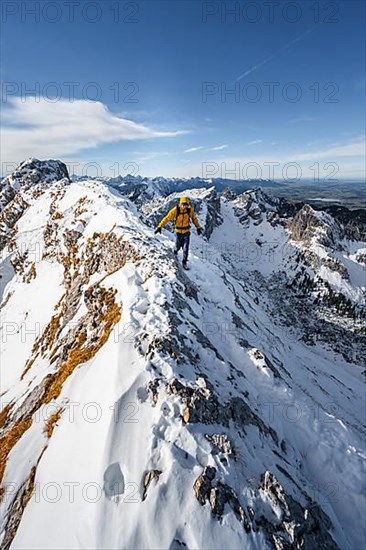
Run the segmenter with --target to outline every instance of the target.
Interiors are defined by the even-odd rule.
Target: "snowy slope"
[[[310,248],[296,234],[297,218],[283,214],[283,204],[258,190],[230,199],[210,188],[152,196],[145,203],[97,180],[67,182],[64,178],[17,188],[17,195],[7,205],[2,264],[3,274],[1,372],[1,547],[14,549],[141,548],[361,548],[365,537],[364,460],[364,352],[360,312],[348,317],[322,300],[330,290],[314,288],[325,281],[362,306],[365,266],[357,259],[366,245],[337,233],[335,243],[320,243],[315,234]],[[184,272],[172,256],[173,236],[169,229],[154,237],[155,223],[184,193],[189,196],[206,233],[204,239],[191,232],[190,272]],[[350,274],[348,279],[328,267],[313,265],[314,256],[337,258]],[[312,280],[301,289],[292,282],[305,279],[304,272]],[[19,218],[14,212],[22,199],[25,205]]]

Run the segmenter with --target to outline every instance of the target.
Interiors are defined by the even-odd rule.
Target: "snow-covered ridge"
[[[0,465],[2,496],[0,505],[2,547],[7,548],[249,548],[359,548],[364,540],[363,513],[364,343],[357,319],[321,301],[330,290],[312,288],[309,281],[325,285],[327,278],[305,253],[307,243],[294,239],[288,224],[295,218],[291,206],[254,188],[241,197],[220,193],[214,188],[180,191],[144,199],[141,189],[134,195],[98,180],[68,182],[63,178],[19,188],[5,210],[2,262],[1,437]],[[189,197],[206,232],[203,238],[191,233],[190,272],[183,272],[172,255],[173,237],[168,229],[159,236],[152,234],[157,222],[183,193]],[[319,244],[312,253],[323,262],[332,257],[347,268],[349,280],[338,274],[354,293],[362,292],[363,264],[357,260],[366,246],[334,232],[335,242]],[[332,219],[316,215],[317,220],[333,229]]]

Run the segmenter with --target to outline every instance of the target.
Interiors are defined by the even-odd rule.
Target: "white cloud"
[[[228,145],[222,145],[220,146],[214,147],[208,150],[216,151],[219,150],[222,150],[228,147]]]
[[[122,141],[142,140],[165,137],[174,137],[188,132],[182,131],[160,131],[143,124],[139,124],[127,119],[115,116],[103,103],[84,100],[50,102],[43,98],[29,97],[26,101],[16,98],[10,98],[9,107],[4,110],[2,115],[3,123],[1,145],[1,155],[4,162],[19,162],[31,156],[40,158],[51,157],[60,157],[78,152],[84,149],[97,147],[104,144]]]
[[[261,139],[257,140],[254,140],[250,142],[247,143],[247,145],[252,145],[261,143],[264,141]]]
[[[185,153],[189,153],[198,151],[203,149],[203,146],[198,146],[200,147],[193,147],[188,149],[183,152]]]
[[[339,145],[325,149],[307,153],[293,154],[292,157],[295,160],[305,160],[326,159],[330,159],[334,160],[340,157],[351,157],[364,156],[366,148],[366,143],[364,138],[360,138],[349,143]]]

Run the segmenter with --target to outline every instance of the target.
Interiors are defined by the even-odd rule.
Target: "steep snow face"
[[[141,205],[102,181],[76,181],[66,185],[63,180],[21,188],[10,204],[17,212],[3,237],[3,274],[1,374],[2,390],[0,473],[2,494],[0,506],[2,547],[15,549],[84,548],[173,548],[361,548],[364,540],[363,448],[364,426],[364,356],[356,325],[338,326],[335,312],[332,332],[314,304],[306,303],[306,324],[300,295],[289,283],[309,268],[299,242],[291,240],[283,204],[255,192],[238,204],[237,199],[218,195],[214,189],[187,190],[206,236],[191,235],[190,271],[184,272],[172,254],[173,235],[165,229],[159,237],[152,234],[157,220],[178,200],[179,192]],[[349,243],[350,258],[358,255],[362,243]]]

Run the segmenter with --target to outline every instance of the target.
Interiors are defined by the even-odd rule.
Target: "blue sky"
[[[108,2],[2,2],[1,74],[2,86],[2,171],[28,157],[59,158],[74,166],[72,172],[108,175],[131,172],[143,175],[190,176],[299,178],[314,176],[325,182],[331,178],[364,178],[365,116],[365,5],[362,1],[232,2],[168,1]]]

